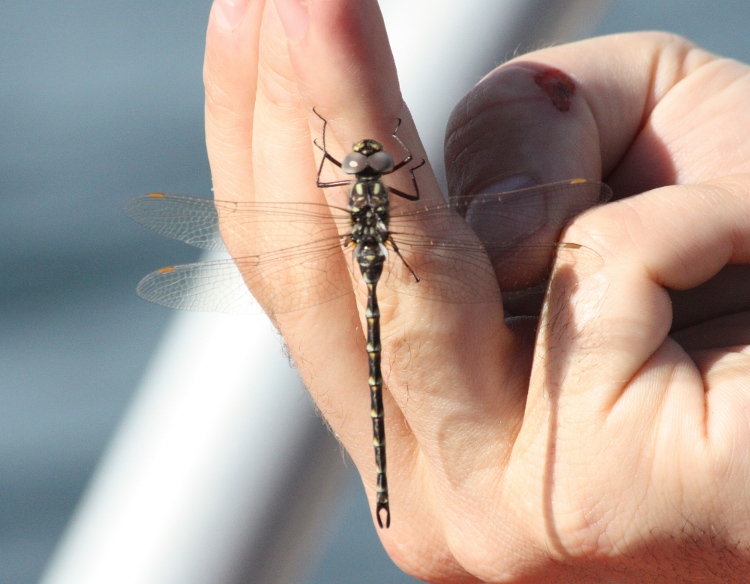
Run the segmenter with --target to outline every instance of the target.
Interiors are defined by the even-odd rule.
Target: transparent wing
[[[450,197],[444,203],[410,202],[395,206],[391,214],[392,224],[407,225],[422,222],[426,216],[432,219],[450,215],[454,212],[467,219],[480,239],[487,242],[503,242],[497,245],[509,246],[541,230],[548,229],[558,232],[574,217],[587,209],[609,201],[613,195],[611,189],[604,183],[582,179],[569,180],[501,193],[487,193],[465,196]]]
[[[305,240],[333,237],[346,230],[351,218],[347,210],[320,204],[302,203],[241,203],[215,200],[207,198],[157,193],[152,193],[136,197],[127,203],[124,210],[133,219],[145,227],[161,235],[178,240],[198,248],[215,251],[227,251],[222,234],[229,238],[235,237],[245,243],[244,247],[251,246],[260,233],[272,233],[275,246],[280,249],[289,247]],[[221,232],[219,220],[221,216]]]
[[[137,292],[142,298],[159,305],[171,308],[196,311],[219,312],[231,314],[251,314],[260,312],[261,308],[250,293],[234,260],[228,259],[219,261],[196,263],[166,267],[151,273],[142,279],[137,288]]]
[[[218,226],[218,214],[213,199],[158,193],[151,193],[137,197],[127,202],[124,209],[127,215],[142,225],[161,235],[184,242],[199,248],[214,251],[226,251]]]
[[[269,314],[289,312],[321,304],[350,292],[354,284],[347,267],[340,242],[337,237],[333,242],[327,240],[254,256],[165,267],[148,275],[139,283],[137,291],[144,299],[166,307],[197,311],[210,311],[237,314],[252,314],[264,311]],[[248,289],[252,290],[255,296],[251,295]]]
[[[288,247],[304,238],[323,239],[346,231],[350,220],[347,209],[320,204],[302,203],[242,203],[222,201],[199,197],[152,193],[134,198],[126,204],[125,211],[133,220],[157,233],[206,250],[224,251],[225,247],[219,229],[219,216],[222,216],[222,229],[243,238],[253,238],[261,227],[274,234],[275,243],[278,248]],[[608,201],[611,197],[611,189],[601,182],[578,179],[507,192],[454,197],[438,203],[417,201],[396,206],[391,213],[391,232],[409,232],[409,223],[418,225],[428,220],[434,228],[444,217],[449,219],[456,213],[468,219],[481,241],[491,243],[496,247],[506,248],[544,229],[556,234],[574,217],[588,208]],[[554,235],[548,242],[555,241]]]
[[[449,198],[445,203],[433,204],[421,202],[404,203],[392,210],[390,227],[392,242],[401,255],[390,264],[392,272],[398,276],[385,278],[385,285],[402,293],[428,297],[447,302],[484,302],[496,297],[492,284],[504,291],[520,291],[537,287],[548,279],[556,256],[564,255],[567,261],[574,261],[583,272],[594,271],[601,263],[601,258],[592,250],[571,242],[557,243],[562,230],[576,216],[585,210],[608,201],[613,192],[601,182],[578,179],[549,184],[505,193],[491,193]],[[418,287],[409,283],[407,276],[412,270],[420,281]]]
[[[139,286],[139,293],[147,300],[175,308],[241,313],[258,311],[260,307],[246,291],[245,284],[275,313],[288,312],[326,302],[349,292],[360,274],[353,274],[354,263],[340,252],[350,246],[350,214],[344,209],[308,203],[234,203],[176,195],[151,194],[133,199],[126,209],[129,215],[153,231],[205,249],[224,249],[218,223],[227,240],[241,242],[242,258],[167,268],[148,275]],[[460,197],[438,202],[409,202],[392,208],[388,246],[392,249],[381,282],[400,293],[451,302],[484,302],[498,299],[498,281],[503,290],[521,290],[536,286],[547,278],[556,253],[575,254],[575,261],[594,268],[600,260],[596,253],[573,243],[556,243],[562,229],[577,213],[608,200],[612,192],[602,183],[579,180],[551,184],[517,191]]]

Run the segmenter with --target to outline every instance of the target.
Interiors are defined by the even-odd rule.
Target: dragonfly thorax
[[[369,239],[376,243],[384,243],[388,238],[389,206],[388,191],[380,180],[357,180],[352,186],[350,194],[349,209],[351,213],[352,239],[356,244]]]
[[[352,184],[350,192],[349,205],[353,212],[366,207],[381,208],[387,213],[389,204],[388,193],[387,189],[381,180],[373,178],[359,178]]]

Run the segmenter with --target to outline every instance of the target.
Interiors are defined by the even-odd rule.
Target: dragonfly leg
[[[323,151],[323,155],[318,170],[316,181],[316,186],[319,188],[327,188],[347,185],[351,184],[351,180],[345,180],[329,182],[321,182],[320,178],[325,161],[328,160],[333,164],[339,168],[341,168],[342,164],[328,153],[326,147],[326,136],[327,120],[320,115],[314,107],[313,110],[314,114],[323,121],[322,138],[322,148],[314,139],[314,145]]]
[[[404,160],[394,165],[393,169],[388,173],[393,172],[398,170],[410,162],[413,158],[410,150],[404,143],[397,135],[398,130],[402,122],[401,118],[398,118],[396,127],[393,132],[392,136],[407,153],[407,155]]]
[[[398,256],[410,272],[414,278],[416,282],[420,282],[420,279],[403,256],[400,251],[396,243],[393,239],[389,237],[388,241],[392,247],[394,251]]]
[[[410,201],[415,201],[419,200],[420,196],[418,184],[414,172],[425,164],[425,160],[423,158],[420,163],[414,167],[410,169],[410,172],[414,188],[415,194],[409,194],[399,190],[392,187],[388,187],[390,192]]]
[[[402,191],[389,187],[390,192],[410,201],[414,201],[419,200],[419,190],[414,172],[425,164],[425,160],[423,158],[420,163],[410,169],[412,180],[414,186],[415,194],[411,195]],[[394,165],[394,166],[387,174],[397,171],[405,166],[414,159],[410,150],[405,144],[397,135],[398,130],[402,122],[401,118],[398,118],[397,124],[392,136],[407,153],[407,156],[400,162]]]
[[[340,168],[342,167],[342,163],[330,155],[324,148],[324,147],[319,144],[315,138],[313,144],[320,150],[324,153],[325,158],[335,165]]]

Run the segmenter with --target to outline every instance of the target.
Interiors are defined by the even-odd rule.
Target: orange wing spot
[[[571,185],[582,184],[587,182],[587,179],[574,179],[570,181],[570,183]]]
[[[161,274],[168,273],[175,270],[174,266],[167,266],[157,270],[157,272]]]
[[[153,192],[155,193],[149,193],[148,196],[150,198],[164,198],[166,194],[158,192]]]

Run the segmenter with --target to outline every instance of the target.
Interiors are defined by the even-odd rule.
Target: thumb
[[[589,108],[572,78],[558,68],[531,61],[520,61],[501,67],[483,79],[455,108],[449,122],[446,137],[446,168],[450,196],[466,197],[466,220],[483,242],[495,268],[501,290],[508,292],[523,289],[523,308],[517,304],[517,294],[505,295],[507,307],[514,313],[535,313],[535,302],[528,303],[530,289],[545,280],[554,256],[552,249],[564,227],[576,215],[609,198],[610,190],[598,183],[601,172],[598,132]],[[477,194],[508,193],[491,204],[498,207],[490,211],[487,204],[488,198]]]
[[[508,191],[574,178],[600,179],[602,171],[599,135],[595,119],[576,81],[564,71],[538,61],[525,60],[512,62],[493,71],[475,86],[454,109],[447,128],[445,153],[449,193],[455,196],[471,193]]]

